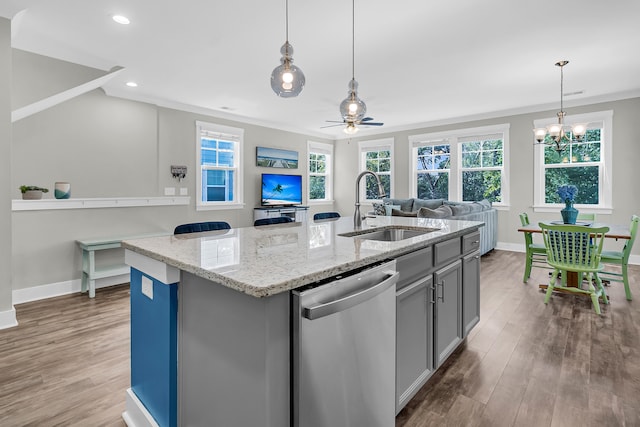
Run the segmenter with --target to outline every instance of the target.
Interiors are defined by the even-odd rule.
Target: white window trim
[[[462,166],[462,154],[459,139],[475,136],[479,136],[502,133],[503,137],[503,170],[501,186],[502,190],[502,201],[491,204],[498,209],[509,207],[510,203],[510,152],[509,135],[510,123],[453,130],[408,136],[411,152],[411,165],[408,169],[411,195],[417,198],[417,184],[414,179],[415,169],[417,162],[417,146],[450,144],[450,153],[449,200],[462,201],[462,182],[461,178]]]
[[[364,156],[364,152],[371,151],[384,151],[388,150],[390,153],[390,160],[391,162],[389,175],[390,177],[390,194],[388,194],[384,197],[393,198],[394,193],[395,174],[394,137],[390,138],[386,138],[375,140],[359,141],[359,172],[365,171],[366,167],[366,161]],[[365,186],[361,184],[358,190],[360,194],[360,200],[363,202],[379,202],[379,199],[366,199],[366,195]]]
[[[309,205],[319,205],[334,204],[333,194],[334,195],[333,189],[334,161],[334,145],[329,143],[324,143],[312,141],[307,141],[307,159],[309,159],[309,154],[313,152],[328,155],[327,164],[327,172],[325,175],[325,191],[326,199],[309,199],[310,190],[311,174],[307,166],[307,201]]]
[[[217,210],[240,209],[244,208],[243,162],[242,160],[244,133],[244,129],[221,125],[208,122],[196,121],[196,211],[211,210]],[[235,200],[231,202],[202,202],[202,195],[201,153],[201,136],[202,130],[217,133],[235,135],[239,137],[237,149],[234,156],[237,174],[235,181]]]
[[[612,195],[613,191],[612,180],[612,150],[613,140],[612,133],[613,127],[612,123],[613,109],[604,111],[566,116],[564,122],[568,126],[577,123],[590,123],[590,128],[594,128],[594,125],[601,125],[603,129],[601,135],[601,161],[603,165],[599,172],[599,205],[575,205],[576,208],[585,213],[592,213],[611,214],[613,210],[612,205]],[[565,205],[556,203],[552,204],[545,203],[544,186],[544,144],[535,144],[534,151],[534,201],[533,208],[534,212],[557,212]],[[534,128],[543,127],[557,122],[557,118],[546,118],[534,121]]]

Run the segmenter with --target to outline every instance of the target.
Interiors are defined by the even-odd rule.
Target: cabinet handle
[[[431,295],[431,300],[427,301],[430,303],[435,305],[436,304],[436,300],[433,299],[433,297],[436,292],[436,286],[434,285],[430,286],[429,285],[429,290],[430,288],[432,292],[430,293]]]
[[[441,297],[437,295],[437,289],[436,292],[436,300],[439,299],[444,303],[444,295],[445,291],[444,288],[445,282],[444,279],[441,283],[437,283],[436,285],[441,287],[442,291]]]
[[[480,259],[480,257],[481,256],[477,255],[473,258],[478,259]]]
[[[473,244],[479,244],[480,243],[479,240],[475,240],[477,241],[473,241]]]

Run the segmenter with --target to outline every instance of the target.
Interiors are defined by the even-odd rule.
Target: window
[[[242,179],[241,160],[243,133],[242,129],[202,122],[196,122],[197,136],[197,163],[200,169],[197,175],[197,209],[241,208],[243,199],[242,190]]]
[[[462,201],[475,201],[484,199],[498,203],[502,201],[502,169],[504,161],[504,147],[502,134],[468,137],[459,139],[461,151],[462,179]]]
[[[416,147],[416,161],[414,173],[415,173],[414,181],[417,188],[417,197],[423,199],[449,199],[449,178],[451,161],[450,156],[451,156],[449,144],[444,144],[437,142],[431,142],[435,145],[423,145]]]
[[[360,171],[369,170],[378,175],[385,191],[386,197],[392,197],[393,163],[393,138],[368,141],[362,141],[359,143],[360,155]],[[361,199],[372,201],[379,199],[377,180],[369,174],[364,177],[365,185],[358,190],[361,191]]]
[[[572,140],[563,152],[559,153],[550,146],[540,144],[535,146],[534,191],[534,206],[537,211],[556,211],[563,204],[556,192],[557,187],[564,184],[571,184],[576,186],[578,190],[575,203],[580,208],[591,210],[597,210],[603,213],[610,213],[612,188],[611,177],[611,145],[612,111],[568,116],[564,122],[568,125],[575,123],[589,123],[588,130],[582,141]],[[535,126],[543,127],[556,121],[556,119],[535,120]]]
[[[332,171],[333,149],[333,144],[320,143],[308,141],[308,198],[309,202],[324,202],[333,200],[332,188],[333,189],[332,183],[333,169]]]
[[[409,140],[412,146],[412,165],[411,194],[415,197],[426,199],[443,199],[461,201],[474,201],[487,199],[497,206],[508,206],[508,171],[507,167],[509,124],[498,125],[410,136]]]

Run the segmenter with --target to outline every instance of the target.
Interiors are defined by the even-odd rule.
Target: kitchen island
[[[126,261],[131,267],[131,387],[127,392],[127,408],[123,416],[129,426],[220,425],[288,426],[291,418],[290,378],[291,362],[290,291],[312,283],[390,259],[397,259],[400,273],[398,303],[414,318],[417,313],[407,297],[417,290],[433,289],[444,304],[444,279],[439,290],[429,281],[443,275],[455,279],[447,288],[447,304],[454,304],[451,310],[431,308],[423,314],[428,317],[438,313],[447,318],[440,322],[421,324],[415,331],[399,330],[398,344],[409,339],[414,348],[416,332],[427,347],[423,353],[436,354],[423,360],[415,351],[397,356],[405,362],[398,373],[403,388],[396,405],[399,409],[419,388],[436,368],[457,346],[477,320],[478,294],[475,290],[473,303],[465,305],[462,299],[463,277],[469,276],[468,283],[478,286],[479,265],[463,271],[464,255],[477,257],[481,222],[388,217],[366,219],[356,234],[379,228],[400,227],[432,231],[397,241],[368,240],[353,236],[353,224],[349,218],[304,224],[296,223],[124,241]],[[399,328],[408,320],[398,312]],[[452,335],[452,340],[443,340],[444,335]],[[439,337],[435,344],[425,342]]]

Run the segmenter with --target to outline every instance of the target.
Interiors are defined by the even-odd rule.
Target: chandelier
[[[579,142],[581,141],[586,133],[588,123],[580,123],[569,126],[564,124],[564,119],[566,114],[563,110],[563,67],[570,62],[566,60],[562,60],[554,64],[560,68],[561,72],[560,95],[560,110],[557,114],[558,119],[558,123],[549,125],[544,128],[534,128],[533,130],[537,143],[553,147],[558,153],[562,153],[569,145],[572,141],[572,138]]]
[[[273,90],[278,96],[287,98],[290,97],[295,97],[300,94],[304,87],[305,83],[305,77],[301,69],[293,64],[293,48],[288,39],[288,0],[286,2],[286,40],[280,51],[282,55],[281,64],[274,69],[271,75],[271,86]]]

